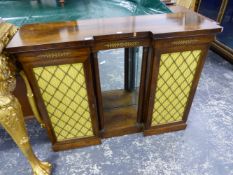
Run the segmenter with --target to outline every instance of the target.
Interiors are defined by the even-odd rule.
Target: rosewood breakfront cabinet
[[[48,132],[55,151],[101,143],[101,138],[116,136],[143,131],[145,135],[149,135],[185,129],[187,118],[210,43],[214,40],[216,33],[221,32],[222,28],[216,23],[198,14],[177,6],[172,8],[176,13],[168,14],[139,16],[105,19],[84,20],[53,23],[35,24],[25,25],[19,30],[6,48],[7,52],[19,63],[22,72],[24,72],[34,95],[35,106]],[[115,50],[120,48],[125,49],[125,65],[135,60],[130,55],[130,49],[140,48],[141,52],[140,76],[138,85],[131,89],[119,89],[112,91],[103,91],[101,76],[100,52],[111,49]],[[125,74],[129,73],[127,68]]]

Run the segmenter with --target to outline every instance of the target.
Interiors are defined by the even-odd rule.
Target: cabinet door
[[[99,143],[97,124],[96,107],[93,91],[92,79],[90,65],[89,51],[85,48],[80,50],[47,51],[40,53],[33,53],[22,56],[20,60],[32,85],[33,90],[36,96],[37,104],[51,136],[54,150],[58,150],[86,145]]]
[[[213,40],[213,37],[203,37],[201,38],[195,38],[165,39],[154,43],[154,60],[150,77],[151,79],[149,85],[147,122],[145,124],[145,129],[144,134],[147,135],[156,134],[184,129],[186,128],[186,122],[190,107],[191,107],[192,101],[198,82],[208,48],[209,42]]]

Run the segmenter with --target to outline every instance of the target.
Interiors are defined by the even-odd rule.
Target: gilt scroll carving
[[[22,111],[21,106],[17,98],[12,95],[12,91],[14,90],[16,84],[16,80],[13,74],[14,70],[13,66],[9,63],[9,59],[2,51],[7,43],[17,30],[15,26],[2,22],[0,22],[0,62],[0,123],[3,127],[10,135],[27,159],[32,168],[34,175],[51,175],[51,165],[47,162],[42,162],[38,159],[34,153],[30,144],[24,122],[24,119]]]

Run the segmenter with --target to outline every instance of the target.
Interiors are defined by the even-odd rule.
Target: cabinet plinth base
[[[108,138],[117,136],[121,136],[125,135],[130,134],[138,133],[142,131],[142,127],[138,126],[131,126],[133,127],[121,128],[121,129],[119,128],[116,130],[104,131],[101,133],[101,137],[104,138]]]
[[[52,147],[53,151],[57,152],[58,151],[63,151],[65,150],[78,148],[83,147],[95,145],[101,144],[101,142],[100,138],[94,137],[90,137],[92,138],[86,138],[80,139],[77,141],[76,139],[72,140],[59,142],[54,144],[53,145]]]
[[[157,127],[153,127],[149,129],[144,130],[144,134],[143,132],[144,136],[146,136],[155,135],[164,133],[177,131],[186,129],[187,125],[186,123],[175,123],[177,124],[172,124],[169,126],[164,125],[164,126]]]

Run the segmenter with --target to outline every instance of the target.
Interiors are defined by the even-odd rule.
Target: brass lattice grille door
[[[57,140],[61,141],[69,139],[86,137],[93,136],[93,132],[91,122],[90,111],[89,107],[83,67],[83,63],[78,63],[74,64],[69,64],[54,66],[50,66],[34,68],[33,70],[35,74],[41,94],[54,130]]]
[[[37,93],[36,98],[38,102],[38,107],[44,119],[53,143],[53,150],[60,150],[77,147],[91,145],[100,143],[100,139],[98,137],[98,122],[92,81],[92,76],[90,66],[90,59],[88,57],[81,57],[69,59],[70,58],[63,59],[61,55],[62,60],[57,59],[55,60],[44,60],[42,64],[39,62],[32,65],[31,73],[33,74],[33,80]],[[68,52],[70,56],[80,52],[76,53]],[[60,53],[54,56],[60,57]],[[81,51],[80,54],[84,54]],[[47,54],[41,53],[45,55]]]
[[[149,128],[145,130],[145,135],[160,133],[176,130],[184,129],[186,126],[185,122],[186,122],[187,115],[191,104],[192,95],[194,95],[195,87],[199,78],[200,72],[200,66],[203,62],[203,49],[195,49],[188,51],[176,51],[171,49],[170,53],[164,53],[156,55],[153,73],[156,73],[156,75],[152,75],[152,83],[150,93],[149,110],[148,114],[150,115],[149,120],[149,126],[147,123],[147,128]]]
[[[194,77],[201,52],[200,50],[195,50],[193,51],[177,52],[166,54],[161,55],[158,78],[157,81],[157,85],[155,97],[155,101],[153,110],[152,121],[152,126],[154,126],[182,121],[184,113],[188,99]]]

